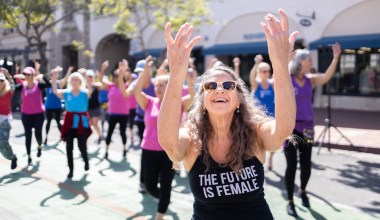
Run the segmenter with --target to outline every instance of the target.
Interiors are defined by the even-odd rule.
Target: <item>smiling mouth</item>
[[[227,99],[223,98],[217,98],[213,100],[213,103],[226,103],[229,101]]]

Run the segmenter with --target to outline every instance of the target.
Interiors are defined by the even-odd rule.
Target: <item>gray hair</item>
[[[302,68],[301,62],[311,56],[309,50],[305,49],[297,49],[296,51],[295,49],[295,54],[292,60],[290,61],[289,66],[289,70],[290,74],[298,74],[301,72]]]

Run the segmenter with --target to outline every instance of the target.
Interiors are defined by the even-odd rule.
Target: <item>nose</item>
[[[218,84],[216,89],[215,92],[220,93],[218,92],[224,93],[225,92],[222,85],[220,84]]]

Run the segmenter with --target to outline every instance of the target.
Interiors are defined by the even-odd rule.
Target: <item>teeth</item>
[[[227,100],[223,98],[218,98],[213,101],[215,102],[227,102]]]

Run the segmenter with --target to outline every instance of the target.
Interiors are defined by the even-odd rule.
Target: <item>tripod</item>
[[[342,138],[343,138],[349,142],[352,147],[354,146],[352,142],[340,131],[336,125],[331,122],[331,101],[330,86],[330,82],[327,83],[327,89],[326,87],[328,97],[327,108],[327,118],[325,118],[325,126],[323,130],[319,136],[318,136],[317,140],[319,143],[318,150],[317,154],[319,154],[324,140],[325,140],[326,135],[327,133],[328,139],[327,144],[329,152],[330,150],[330,142],[331,132],[330,128],[333,127],[341,136],[339,140],[338,141]]]

